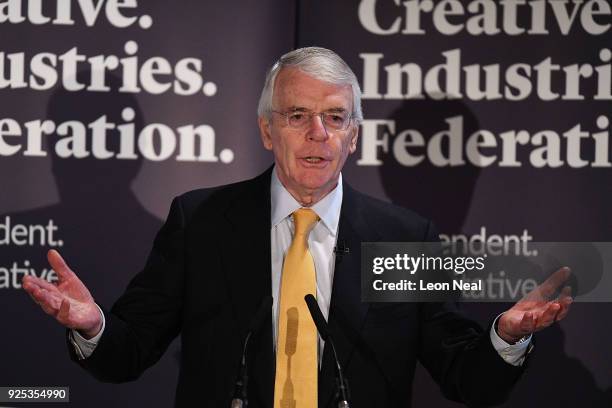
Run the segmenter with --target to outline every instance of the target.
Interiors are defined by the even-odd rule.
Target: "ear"
[[[272,150],[271,122],[270,119],[260,116],[258,119],[258,124],[260,131],[260,135],[264,148],[268,150]]]
[[[356,123],[351,126],[349,135],[350,139],[349,150],[350,154],[354,153],[355,152],[357,148],[357,144],[359,133],[359,125]]]

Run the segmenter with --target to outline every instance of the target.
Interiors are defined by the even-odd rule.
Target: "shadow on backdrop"
[[[393,203],[412,209],[423,216],[434,220],[440,231],[449,232],[460,232],[468,212],[480,170],[479,168],[471,165],[452,167],[437,167],[425,158],[419,165],[406,167],[388,155],[379,171],[381,183],[386,194]],[[437,101],[431,100],[407,100],[388,118],[395,121],[397,133],[408,130],[416,130],[422,135],[426,143],[433,135],[449,128],[444,119],[456,116],[462,116],[464,137],[479,129],[479,123],[474,115],[463,102],[456,100]],[[449,157],[449,136],[441,135],[441,151],[443,156]],[[413,155],[426,155],[426,147],[407,147],[406,150]]]
[[[426,159],[416,166],[403,166],[389,153],[379,171],[381,183],[388,198],[395,204],[414,210],[423,216],[432,219],[440,231],[446,234],[465,233],[463,227],[468,215],[481,169],[473,165],[437,167]],[[537,334],[537,347],[527,370],[504,407],[586,406],[600,408],[612,406],[612,389],[606,393],[598,387],[592,374],[581,361],[567,355],[564,348],[565,336],[559,324]],[[429,139],[440,132],[449,129],[449,124],[444,120],[461,115],[464,140],[480,128],[478,120],[473,112],[461,100],[414,100],[405,102],[388,117],[395,122],[396,139],[401,131],[416,130],[424,137],[426,146]],[[438,408],[464,406],[444,399],[436,385],[423,367],[419,366],[415,376],[413,406],[417,407],[434,406]],[[461,305],[462,311],[486,327],[495,316],[509,308],[512,304],[486,304],[470,303]],[[443,135],[441,146],[442,155],[448,158],[450,150],[448,135]],[[414,156],[426,155],[426,147],[407,147],[409,153]],[[393,140],[389,140],[389,149],[393,148]]]
[[[54,205],[24,212],[0,215],[0,221],[9,216],[12,225],[49,225],[50,219],[57,228],[52,239],[63,244],[57,247],[72,268],[88,287],[99,304],[108,309],[124,289],[131,277],[143,267],[155,234],[161,225],[160,220],[146,211],[132,191],[131,185],[142,164],[142,160],[97,159],[91,156],[80,158],[62,158],[57,156],[53,147],[57,140],[72,136],[75,129],[69,129],[68,135],[49,135],[46,150],[51,157],[53,174],[61,201]],[[165,358],[135,383],[127,385],[109,385],[100,383],[68,359],[63,328],[38,308],[22,290],[13,289],[1,294],[1,304],[4,311],[3,326],[14,328],[5,331],[0,341],[4,350],[20,350],[3,357],[3,366],[11,369],[0,370],[0,385],[55,385],[70,386],[71,407],[139,406],[164,407],[172,405],[178,368],[173,358]],[[118,124],[127,123],[122,117],[123,108],[130,107],[134,112],[133,124],[137,135],[143,126],[144,119],[136,98],[131,95],[117,92],[121,81],[107,74],[106,82],[111,88],[110,92],[72,92],[62,89],[55,91],[48,101],[48,118],[57,124],[77,120],[85,125],[85,150],[92,151],[92,132],[86,125],[105,115],[107,122]],[[0,254],[0,265],[28,265],[38,274],[47,269],[46,252],[50,245],[10,246]],[[119,149],[119,135],[116,129],[107,130],[106,149],[116,153]],[[88,83],[85,77],[92,75],[92,71],[84,71],[77,74],[77,82]]]

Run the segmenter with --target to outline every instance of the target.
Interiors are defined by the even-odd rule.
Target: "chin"
[[[313,191],[317,191],[325,188],[331,184],[331,177],[306,177],[301,180],[300,185],[306,189]]]

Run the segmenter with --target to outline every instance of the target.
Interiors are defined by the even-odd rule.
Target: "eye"
[[[329,121],[340,124],[344,122],[344,116],[343,116],[339,114],[328,114],[327,116]]]
[[[303,120],[305,116],[303,112],[291,112],[288,114],[289,120],[294,121],[299,121]]]
[[[347,114],[344,112],[329,112],[324,114],[324,120],[326,125],[333,129],[343,129],[347,122]]]

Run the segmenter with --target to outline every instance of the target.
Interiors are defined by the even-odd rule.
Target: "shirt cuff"
[[[82,336],[74,329],[70,331],[70,340],[80,360],[88,358],[94,351],[104,331],[105,327],[105,319],[104,314],[98,305],[96,304],[100,313],[102,320],[102,327],[98,334],[90,339],[86,339]]]
[[[523,364],[527,352],[531,343],[532,335],[523,340],[522,340],[515,344],[509,344],[498,335],[495,329],[497,325],[497,320],[500,318],[501,314],[496,317],[496,318],[491,327],[490,334],[491,341],[493,346],[503,360],[514,366],[520,366]]]

